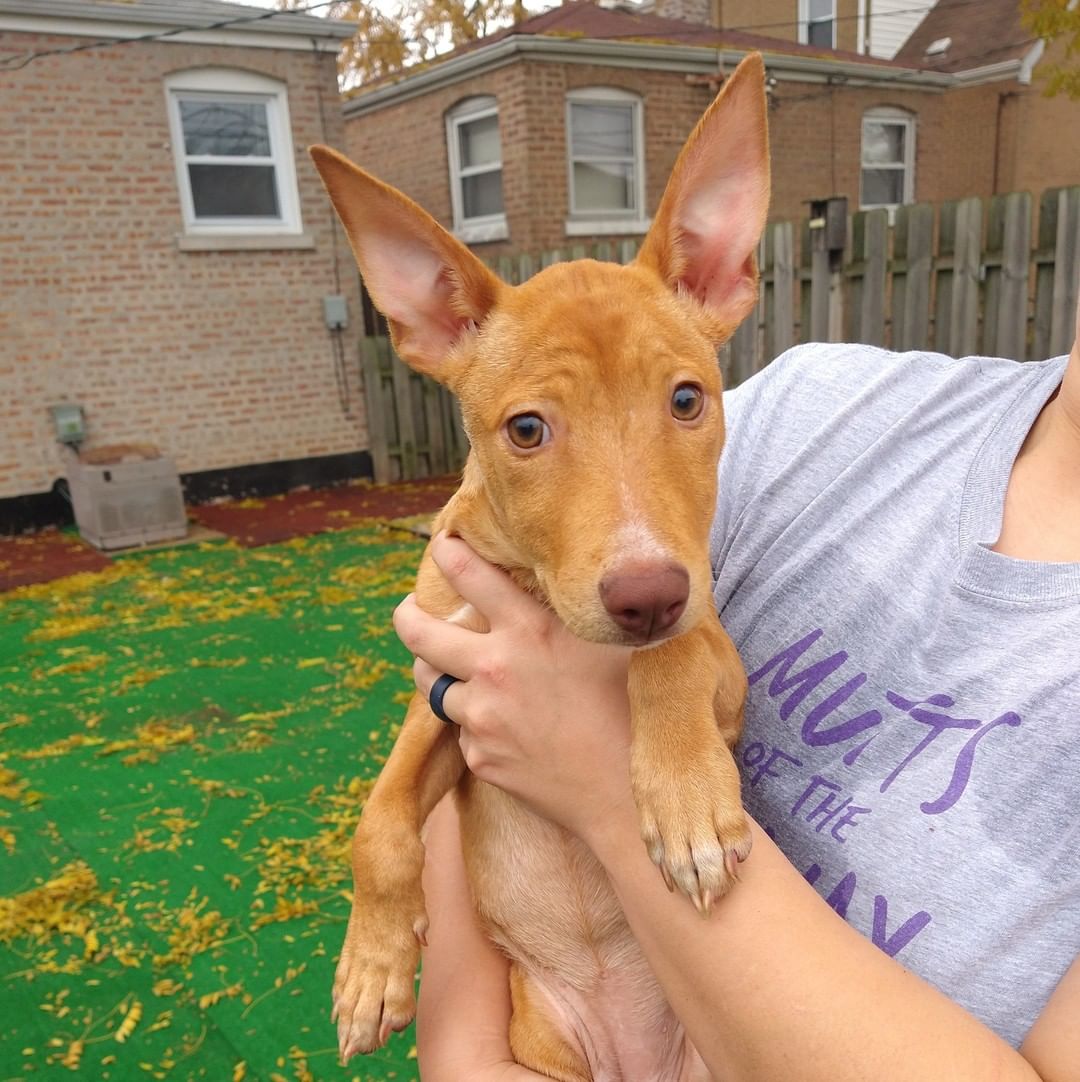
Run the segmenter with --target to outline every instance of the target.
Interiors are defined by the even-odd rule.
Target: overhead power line
[[[95,40],[74,46],[37,51],[0,61],[0,71],[18,70],[43,57],[79,52],[102,48],[129,45],[161,40],[191,31],[207,31],[268,20],[276,17],[302,15],[331,5],[337,0],[318,0],[303,7],[289,10],[269,9],[256,14],[232,17],[211,23],[188,24],[131,38]]]
[[[338,0],[319,0],[304,6],[287,10],[271,9],[255,14],[228,18],[211,23],[188,24],[131,38],[95,40],[74,46],[37,51],[0,61],[0,71],[20,70],[36,60],[49,56],[157,41],[194,31],[208,31],[258,22],[284,16],[302,15],[330,6]],[[713,37],[726,32],[745,32],[774,29],[785,29],[802,25],[806,20],[791,20],[782,22],[759,23],[721,28],[690,25],[679,36]],[[934,4],[925,5],[872,15],[871,21],[912,14],[925,14],[934,9]],[[950,10],[983,4],[986,0],[955,0],[948,4]],[[633,39],[641,34],[629,30],[626,34],[606,34],[605,40]],[[846,22],[868,17],[856,15],[834,16],[833,23]]]

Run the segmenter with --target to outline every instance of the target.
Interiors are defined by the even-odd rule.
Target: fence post
[[[978,331],[982,209],[981,200],[975,198],[944,203],[941,220],[935,328],[936,348],[942,352],[958,357],[973,354],[977,348]]]
[[[830,290],[829,255],[827,251],[813,251],[812,236],[808,219],[802,223],[801,243],[802,261],[801,338],[803,342],[823,342],[829,339]]]
[[[1075,334],[1075,315],[1077,307],[1080,271],[1080,186],[1059,191],[1054,267],[1052,316],[1049,357],[1064,354],[1070,350]]]
[[[794,306],[795,273],[794,254],[794,227],[789,221],[766,227],[765,269],[763,289],[765,297],[765,339],[764,358],[766,363],[795,345]]]
[[[898,209],[895,227],[892,304],[892,348],[898,351],[925,350],[930,346],[930,289],[933,253],[934,207],[928,203],[911,206],[902,206]]]
[[[1029,265],[1031,254],[1031,197],[1027,192],[996,196],[991,200],[987,227],[986,282],[983,351],[986,355],[1023,360],[1027,357],[1027,320]]]
[[[853,223],[853,241],[854,261],[847,270],[852,282],[852,340],[866,344],[885,345],[885,302],[888,252],[888,213],[884,208],[856,213]]]
[[[389,438],[386,421],[386,405],[382,389],[382,378],[377,338],[364,336],[360,342],[360,356],[364,390],[370,450],[372,457],[374,478],[377,483],[388,483],[391,479],[389,448]]]
[[[412,480],[417,477],[417,441],[412,404],[412,373],[403,363],[391,363],[390,370],[393,397],[397,422],[401,480]]]

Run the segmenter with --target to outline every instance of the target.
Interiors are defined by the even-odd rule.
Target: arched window
[[[458,103],[446,115],[447,138],[454,231],[464,241],[472,243],[505,239],[508,234],[503,198],[501,141],[496,98],[489,96],[469,98]]]
[[[644,231],[648,224],[645,219],[643,107],[639,96],[615,88],[595,87],[571,90],[567,95],[567,134],[570,218],[566,225],[567,233],[616,232]]]
[[[863,209],[879,207],[894,208],[899,205],[913,202],[915,198],[915,143],[916,131],[915,116],[907,111],[891,107],[881,107],[867,110],[862,119],[860,205]]]
[[[285,84],[265,76],[232,69],[201,68],[172,74],[165,81],[170,127],[185,227],[188,234],[297,234],[302,232],[286,89]]]

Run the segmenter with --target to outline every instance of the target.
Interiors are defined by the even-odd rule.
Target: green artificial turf
[[[329,1014],[332,975],[349,908],[348,844],[365,794],[389,750],[411,688],[409,658],[392,634],[390,611],[412,584],[421,543],[374,525],[249,550],[224,542],[123,557],[106,569],[0,595],[0,1079],[209,1080],[404,1080],[417,1078],[413,1031],[394,1037],[382,1053],[339,1067]]]

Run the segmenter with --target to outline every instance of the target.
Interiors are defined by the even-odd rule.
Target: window
[[[186,233],[207,235],[301,233],[293,151],[285,87],[275,80],[243,72],[218,69],[201,69],[170,76],[166,81],[170,126]]]
[[[836,48],[836,0],[799,0],[799,42],[826,48]]]
[[[630,93],[610,88],[592,88],[572,91],[567,97],[567,130],[570,219],[567,223],[567,233],[608,232],[643,232],[647,227],[644,210],[643,131],[641,100]]]
[[[461,239],[471,243],[505,239],[508,235],[503,198],[501,145],[497,106],[494,97],[480,97],[461,102],[447,114],[447,134],[454,230]]]
[[[899,109],[879,108],[867,111],[862,120],[861,181],[860,204],[862,208],[885,207],[891,208],[914,201],[914,169],[915,117]]]

